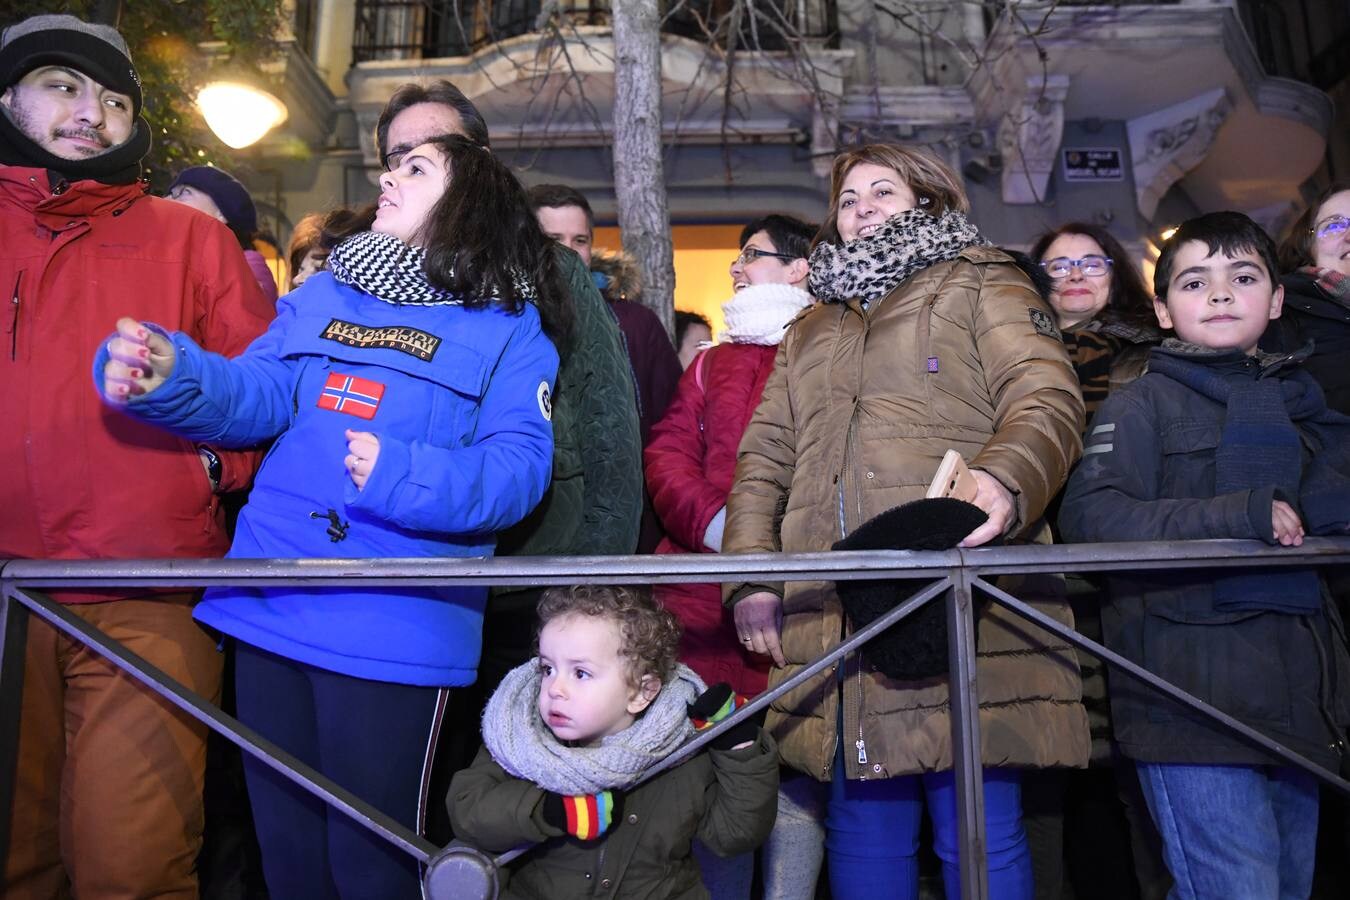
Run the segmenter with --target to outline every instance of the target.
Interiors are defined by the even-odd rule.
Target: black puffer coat
[[[1214,584],[1218,569],[1123,574],[1110,580],[1110,601],[1101,610],[1106,645],[1159,676],[1333,771],[1340,763],[1339,739],[1350,720],[1350,666],[1343,623],[1331,602],[1317,615],[1298,615],[1269,611],[1216,609]],[[1258,539],[1274,544],[1271,514],[1275,476],[1267,487],[1215,495],[1217,454],[1228,408],[1162,373],[1152,371],[1108,397],[1090,426],[1083,459],[1068,483],[1058,523],[1066,540],[1082,542],[1223,539]],[[1147,762],[1219,764],[1271,764],[1272,758],[1127,677],[1109,681],[1115,736],[1125,756]],[[1343,475],[1350,473],[1350,419],[1325,411],[1299,426],[1307,446],[1301,496],[1295,501],[1311,534],[1345,534],[1344,511],[1350,504],[1350,487],[1335,496],[1306,493],[1313,469],[1324,465]],[[1207,365],[1224,366],[1227,377],[1280,377],[1257,361],[1232,354],[1236,359],[1210,359]],[[1334,528],[1320,524],[1327,509],[1341,520]],[[1289,374],[1317,390],[1306,372]],[[1155,348],[1151,360],[1173,351]]]

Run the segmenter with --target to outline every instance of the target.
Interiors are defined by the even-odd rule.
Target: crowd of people
[[[494,153],[480,111],[448,81],[399,87],[379,118],[380,196],[369,208],[314,211],[293,229],[285,294],[255,250],[257,211],[241,183],[213,166],[184,169],[161,199],[138,178],[150,138],[134,63],[114,28],[43,14],[0,34],[0,280],[13,291],[8,354],[0,354],[0,457],[17,476],[0,482],[0,559],[572,556],[948,548],[1002,544],[1235,538],[1297,548],[1307,535],[1350,535],[1350,184],[1332,184],[1278,245],[1245,214],[1220,210],[1185,221],[1163,245],[1149,285],[1115,236],[1097,224],[1065,223],[1029,241],[1029,255],[995,246],[980,233],[959,175],[930,153],[887,143],[853,147],[836,156],[820,224],[772,213],[746,222],[730,260],[722,333],[696,314],[678,314],[674,339],[645,305],[632,262],[596,252],[590,203],[567,185],[523,185]],[[502,873],[504,897],[916,898],[931,857],[947,897],[961,895],[944,612],[932,603],[841,662],[776,697],[763,720],[741,719],[687,762],[646,778],[668,754],[803,668],[906,594],[892,583],[771,582],[613,587],[225,587],[206,590],[63,588],[54,600],[412,831],[497,852],[533,845]],[[989,896],[1006,900],[1076,897],[1295,898],[1313,894],[1320,806],[1316,779],[1103,666],[996,605],[975,610]],[[204,791],[227,770],[202,726],[83,646],[35,619],[29,625],[2,894],[11,898],[236,896],[215,885]],[[1350,661],[1343,618],[1350,586],[1332,571],[1261,567],[1003,579],[1003,588],[1331,771],[1350,769]],[[406,855],[251,757],[238,756],[264,884],[251,897],[419,897],[420,870]],[[970,469],[965,499],[926,496],[950,450]],[[235,521],[224,499],[248,491]]]

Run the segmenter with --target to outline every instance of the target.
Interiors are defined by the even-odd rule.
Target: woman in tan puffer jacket
[[[997,538],[1032,539],[1046,504],[1062,485],[1081,448],[1083,401],[1049,307],[1009,255],[988,245],[965,217],[969,204],[955,172],[929,156],[891,145],[869,145],[838,156],[833,166],[830,211],[812,254],[811,292],[825,301],[801,316],[786,334],[761,401],[741,444],[725,530],[725,552],[820,551],[887,509],[923,497],[946,449],[965,456],[980,487],[975,502],[989,519],[961,543],[970,548]],[[918,896],[914,854],[925,793],[949,896],[959,896],[950,720],[946,679],[894,681],[868,665],[865,651],[775,701],[767,720],[786,764],[833,784],[826,826],[833,895],[879,898]],[[991,897],[1030,898],[1031,876],[1021,824],[1017,767],[1083,766],[1089,751],[1076,657],[1069,646],[991,604],[979,622],[977,667]],[[832,585],[818,582],[728,585],[739,635],[749,648],[774,658],[773,686],[835,644],[850,629]],[[1037,601],[1038,608],[1068,625],[1073,621],[1061,594]],[[1014,594],[1027,596],[1027,587],[1003,583]]]

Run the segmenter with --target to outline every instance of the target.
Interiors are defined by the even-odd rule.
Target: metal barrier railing
[[[1103,659],[1119,673],[1139,681],[1282,760],[1307,771],[1338,792],[1350,797],[1350,783],[994,586],[989,579],[999,575],[1350,563],[1350,539],[1318,538],[1294,550],[1245,541],[1154,542],[1119,544],[999,547],[933,552],[883,551],[776,554],[409,560],[190,560],[8,561],[0,563],[0,811],[11,809],[27,624],[30,613],[92,648],[151,689],[268,766],[423,863],[426,892],[431,898],[496,898],[498,868],[529,848],[493,856],[457,842],[440,849],[200,698],[37,590],[44,588],[175,587],[307,585],[532,585],[886,579],[932,581],[914,596],[843,641],[771,691],[760,694],[734,716],[688,743],[646,774],[647,779],[688,758],[723,731],[766,708],[773,699],[829,667],[923,605],[945,594],[950,655],[949,677],[962,899],[988,898],[973,607],[976,592],[1079,649]],[[6,846],[8,814],[0,815],[0,851]]]

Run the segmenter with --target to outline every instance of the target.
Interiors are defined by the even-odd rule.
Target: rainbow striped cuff
[[[749,702],[747,697],[732,692],[724,703],[710,716],[705,719],[690,718],[697,731],[702,731],[724,720],[733,714],[735,710]]]
[[[604,791],[597,794],[566,796],[562,798],[567,820],[567,831],[582,840],[592,840],[606,832],[612,823],[613,809],[613,799],[611,791]]]

